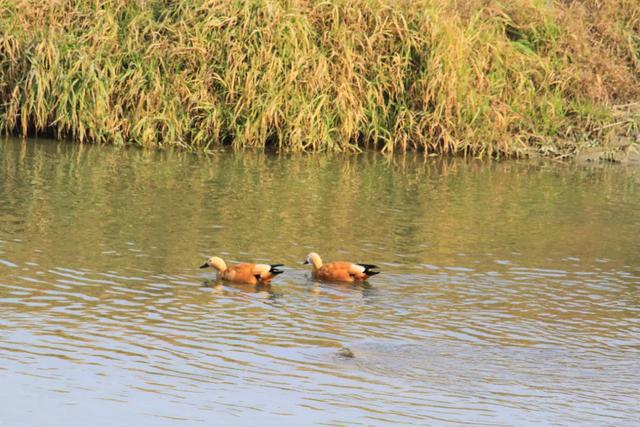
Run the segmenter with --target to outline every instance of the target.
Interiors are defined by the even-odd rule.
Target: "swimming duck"
[[[277,275],[284,272],[277,267],[282,267],[284,264],[264,264],[242,263],[227,267],[226,263],[220,258],[215,256],[208,259],[200,268],[212,267],[216,269],[218,278],[224,280],[235,283],[240,283],[254,285],[268,283]]]
[[[361,282],[366,280],[371,276],[381,273],[378,271],[371,271],[378,268],[376,265],[346,262],[331,262],[324,265],[318,253],[312,252],[307,257],[303,264],[312,264],[312,276],[317,279],[328,281],[355,282]]]

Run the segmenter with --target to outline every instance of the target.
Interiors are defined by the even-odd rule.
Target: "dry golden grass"
[[[415,149],[438,153],[469,153],[477,156],[522,155],[533,151],[558,152],[585,141],[604,141],[607,133],[637,132],[638,114],[620,115],[620,105],[638,103],[640,92],[640,4],[637,0],[577,1],[520,0],[502,3],[483,0],[324,0],[251,0],[230,2],[225,0],[118,0],[70,1],[0,0],[0,128],[10,133],[51,135],[83,141],[150,146],[177,145],[198,150],[228,143],[236,147],[274,147],[294,151],[351,151],[371,146],[388,152]]]

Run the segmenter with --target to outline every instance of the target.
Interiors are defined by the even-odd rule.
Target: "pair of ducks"
[[[200,268],[212,267],[217,270],[218,279],[224,280],[235,283],[249,284],[252,285],[269,283],[274,277],[284,272],[278,268],[284,264],[265,264],[243,263],[227,267],[226,263],[220,257],[211,257]],[[380,273],[372,270],[377,268],[377,266],[369,264],[354,263],[348,262],[332,262],[323,264],[322,260],[317,253],[312,252],[307,257],[303,264],[312,264],[312,278],[325,281],[344,282],[361,282],[366,280],[370,277]]]

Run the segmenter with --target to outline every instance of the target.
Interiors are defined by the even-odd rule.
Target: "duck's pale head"
[[[307,255],[307,256],[304,262],[303,261],[303,265],[307,265],[309,264],[313,265],[313,267],[317,269],[321,267],[322,265],[322,261],[320,257],[317,253],[313,252],[312,252]]]
[[[226,264],[221,258],[214,256],[207,260],[205,264],[199,267],[202,268],[212,267],[219,271],[225,271],[227,268]]]

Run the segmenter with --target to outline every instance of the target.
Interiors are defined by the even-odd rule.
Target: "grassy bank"
[[[275,146],[290,150],[350,150],[368,146],[387,151],[422,149],[439,153],[472,153],[476,155],[517,155],[531,152],[568,153],[580,144],[605,144],[609,134],[635,136],[639,133],[640,102],[640,3],[636,0],[530,1],[498,2],[479,0],[329,0],[325,1],[127,0],[0,0],[0,127],[6,132],[26,135],[43,134],[83,141],[150,146],[171,145],[209,149],[220,143],[244,147]]]

